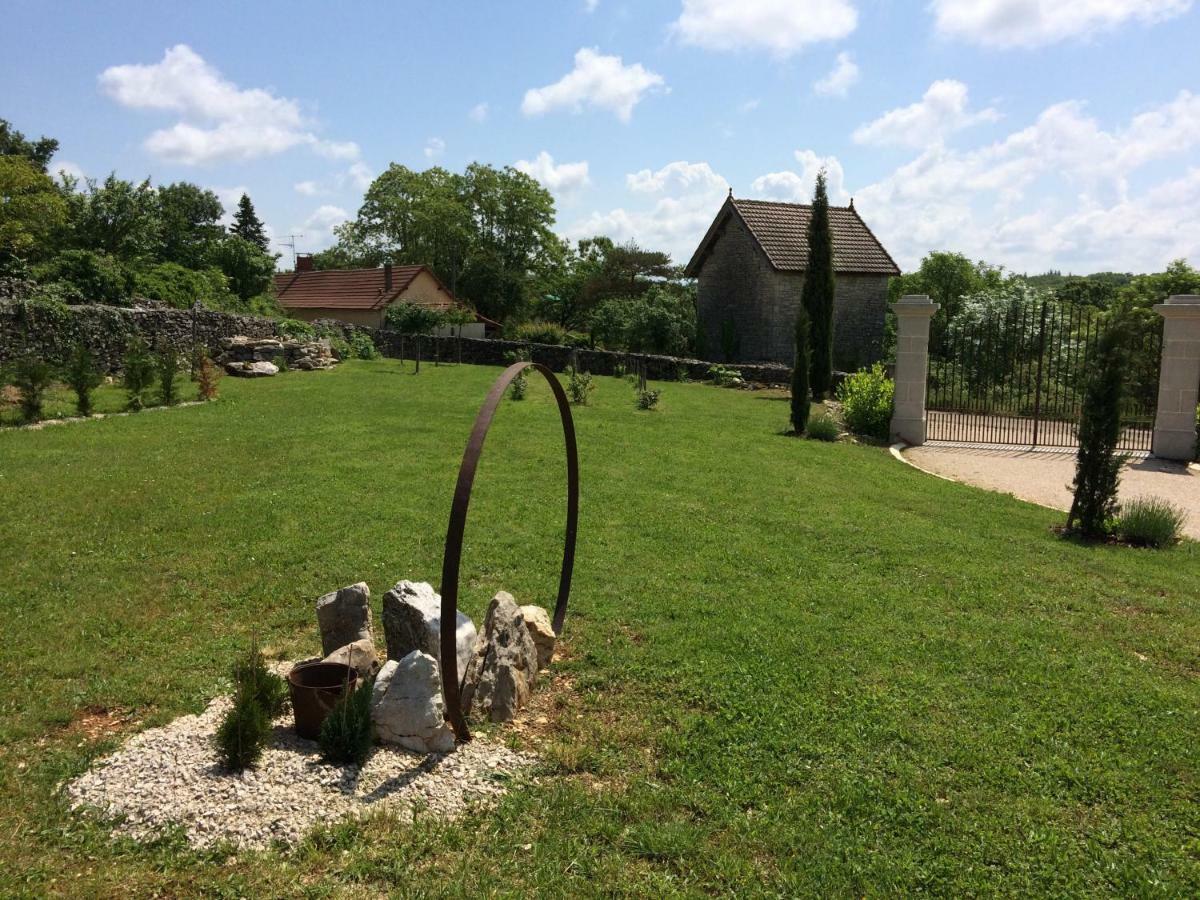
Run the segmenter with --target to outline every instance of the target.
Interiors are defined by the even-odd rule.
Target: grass
[[[318,649],[313,600],[324,591],[365,579],[376,597],[402,576],[436,582],[454,479],[471,421],[497,369],[425,366],[416,378],[392,362],[351,362],[330,373],[292,373],[253,382],[224,379],[218,403],[35,431],[0,431],[0,896],[140,896],[584,895],[1195,894],[1200,891],[1198,546],[1190,541],[1158,553],[1064,541],[1052,534],[1056,512],[931,477],[894,462],[883,448],[785,438],[787,404],[756,393],[666,383],[655,414],[638,413],[627,383],[600,377],[590,406],[573,408],[582,452],[582,518],[566,658],[545,742],[541,780],[466,823],[401,825],[389,817],[331,825],[294,850],[192,852],[178,838],[138,847],[67,811],[55,787],[116,744],[117,736],[85,727],[89,717],[131,715],[141,728],[198,710],[227,684],[229,662],[253,640],[295,656]],[[547,387],[534,379],[525,403],[503,403],[476,480],[463,562],[463,607],[478,621],[495,589],[549,606],[557,583],[564,496],[560,435]]]

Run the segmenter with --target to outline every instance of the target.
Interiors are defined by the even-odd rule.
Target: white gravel
[[[278,841],[293,844],[314,825],[381,809],[393,810],[403,821],[411,821],[414,811],[449,819],[462,815],[471,804],[488,804],[504,793],[510,778],[534,765],[536,757],[476,738],[449,754],[422,755],[389,746],[377,746],[363,767],[327,765],[321,759],[316,743],[299,738],[292,729],[290,714],[276,721],[272,740],[256,769],[233,775],[220,766],[211,739],[230,700],[224,696],[213,701],[205,711],[139,734],[65,787],[73,809],[90,808],[115,821],[115,831],[140,839],[153,838],[175,824],[183,828],[191,845],[205,847],[225,841],[237,847],[259,848]]]

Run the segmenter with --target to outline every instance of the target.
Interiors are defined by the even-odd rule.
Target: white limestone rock
[[[548,667],[553,657],[556,641],[556,637],[548,611],[537,605],[522,605],[520,609],[536,649],[539,671]]]
[[[427,653],[440,663],[441,596],[427,583],[406,581],[399,582],[384,595],[382,617],[388,660],[400,660],[416,649]],[[473,651],[477,636],[476,626],[460,609],[456,619],[457,676],[461,679]]]
[[[453,730],[445,723],[445,708],[441,690],[441,678],[436,658],[415,649],[401,660],[388,660],[380,671],[374,685],[371,703],[371,713],[377,737],[381,742],[395,744],[420,753],[446,753],[455,749]]]

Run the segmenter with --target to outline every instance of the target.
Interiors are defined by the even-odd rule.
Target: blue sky
[[[327,246],[335,223],[354,214],[366,183],[390,162],[460,169],[472,160],[519,165],[555,192],[559,233],[575,239],[598,231],[688,257],[730,186],[737,196],[805,201],[818,166],[828,166],[835,203],[850,198],[906,270],[931,249],[954,249],[1020,271],[1155,270],[1181,255],[1200,265],[1200,18],[1193,0],[590,0],[436,3],[50,3],[7,0],[0,42],[1,115],[26,133],[59,138],[58,166],[90,175],[196,181],[231,201],[245,188],[276,237],[299,231],[301,251]]]

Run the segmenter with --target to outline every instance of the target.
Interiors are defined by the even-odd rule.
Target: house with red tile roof
[[[279,304],[291,317],[302,320],[331,319],[372,327],[381,327],[387,307],[395,303],[409,303],[442,312],[457,308],[467,309],[426,265],[394,265],[390,263],[374,268],[315,270],[311,256],[302,255],[297,257],[296,271],[276,274],[274,278],[275,291]],[[477,317],[477,323],[463,326],[462,336],[483,336],[484,319]]]
[[[794,327],[808,260],[807,232],[812,206],[789,203],[736,199],[730,193],[684,271],[697,280],[697,332],[704,358],[734,362],[775,362],[791,365],[794,360]],[[833,243],[836,292],[834,307],[834,367],[850,372],[881,358],[889,278],[900,274],[899,268],[851,203],[848,207],[829,207]]]

